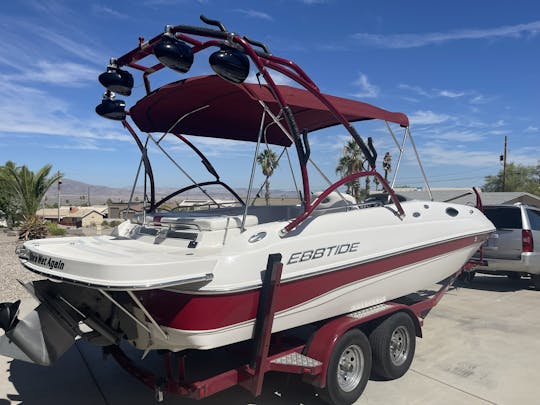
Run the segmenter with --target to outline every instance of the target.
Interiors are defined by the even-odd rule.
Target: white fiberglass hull
[[[272,253],[282,253],[283,270],[273,330],[279,331],[350,312],[407,295],[444,279],[458,271],[493,230],[493,226],[480,211],[468,206],[433,202],[408,201],[403,203],[405,217],[398,217],[392,206],[348,210],[316,214],[283,238],[278,233],[289,221],[255,221],[242,233],[238,227],[221,226],[230,222],[220,216],[218,225],[213,224],[210,216],[204,216],[196,231],[181,230],[176,236],[159,240],[160,233],[151,235],[131,223],[120,229],[119,237],[110,237],[48,240],[26,243],[26,258],[22,262],[30,269],[53,279],[84,286],[88,290],[127,290],[140,301],[141,307],[131,302],[128,309],[138,317],[139,323],[127,320],[137,328],[137,333],[130,333],[129,342],[142,349],[210,349],[251,338],[261,282],[268,255]],[[77,293],[67,291],[76,306],[86,304]],[[110,309],[103,304],[95,311],[102,313],[103,320],[110,316]],[[155,324],[143,312],[141,305],[152,318]],[[199,221],[191,215],[189,224]]]
[[[352,312],[404,296],[417,291],[427,288],[444,279],[459,269],[474,253],[479,247],[482,242],[478,243],[444,254],[348,284],[276,313],[272,331],[276,332],[292,328],[313,322]],[[214,329],[183,330],[169,327],[164,328],[169,338],[165,340],[155,331],[152,343],[146,339],[138,340],[135,344],[141,348],[148,348],[149,343],[152,349],[167,349],[177,351],[190,348],[201,349],[210,349],[253,338],[254,319],[253,319]],[[448,271],[455,268],[453,272]],[[212,316],[209,312],[207,316]]]

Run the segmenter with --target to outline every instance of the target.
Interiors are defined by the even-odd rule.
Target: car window
[[[540,211],[530,209],[526,209],[530,224],[532,230],[540,230]]]
[[[496,228],[518,229],[522,229],[522,222],[520,209],[517,207],[493,207],[491,208],[487,207],[484,209],[484,213],[489,220],[494,224]]]

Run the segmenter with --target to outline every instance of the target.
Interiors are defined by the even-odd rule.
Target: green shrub
[[[62,228],[59,227],[57,223],[53,222],[48,222],[47,225],[48,232],[50,235],[57,236],[62,236],[66,235],[66,230]]]

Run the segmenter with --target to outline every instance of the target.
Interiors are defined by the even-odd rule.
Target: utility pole
[[[506,191],[505,190],[506,171],[507,151],[507,136],[505,136],[504,141],[504,151],[502,156],[501,156],[503,163],[503,171],[502,188],[502,192]]]
[[[59,180],[58,179],[57,192],[58,201],[57,214],[57,224],[60,224],[60,185],[63,183]],[[58,176],[60,174],[59,170],[58,172]]]

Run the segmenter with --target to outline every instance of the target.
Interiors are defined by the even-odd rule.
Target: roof
[[[106,205],[93,205],[86,208],[90,208],[100,213],[104,214],[104,215],[108,213],[108,206]]]
[[[256,142],[261,122],[262,108],[258,100],[262,100],[276,116],[279,112],[279,108],[268,86],[248,83],[234,84],[214,75],[189,78],[163,86],[139,100],[130,110],[131,117],[142,132],[165,132],[175,125],[170,132],[190,135]],[[279,89],[294,115],[300,131],[306,130],[309,132],[339,124],[339,122],[317,98],[306,90],[279,84]],[[402,113],[388,111],[366,103],[327,95],[330,101],[345,118],[351,122],[375,119],[379,119],[405,126],[410,125],[407,116]],[[275,124],[268,128],[266,141],[271,144],[288,146],[292,143]],[[185,117],[179,123],[175,124],[181,117],[207,105],[211,106]],[[273,123],[270,118],[266,117],[266,124]]]
[[[529,205],[540,207],[540,196],[524,192],[481,192],[482,205],[513,204],[519,202]],[[432,189],[432,193],[435,201],[447,201],[458,196],[462,197],[455,199],[451,201],[461,204],[475,204],[475,197],[473,193],[466,196],[461,196],[469,191],[472,192],[471,188],[465,188],[463,189],[441,189],[443,190]],[[405,191],[397,193],[409,199],[425,200],[430,198],[427,191]]]
[[[104,216],[104,213],[97,210],[93,207],[66,207],[62,206],[60,209],[60,218],[83,218],[90,214],[94,212],[100,214],[98,215]],[[58,219],[58,208],[46,208],[44,209],[39,209],[36,213],[36,215],[45,219]],[[72,212],[72,208],[76,208],[76,211]]]
[[[112,202],[108,205],[109,211],[112,207],[112,209],[118,209],[123,210],[127,209],[128,205],[129,205],[131,211],[143,211],[144,209],[144,203],[140,202],[132,202],[131,204],[128,202]]]

